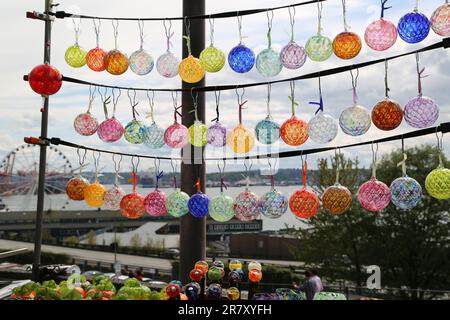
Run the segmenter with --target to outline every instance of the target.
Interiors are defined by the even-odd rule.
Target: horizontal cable
[[[253,9],[238,11],[232,11],[212,14],[202,15],[198,15],[182,17],[167,17],[145,18],[138,18],[116,17],[104,17],[84,15],[69,13],[62,11],[58,11],[54,13],[49,12],[49,14],[61,19],[68,18],[92,19],[111,20],[117,20],[140,21],[153,21],[176,20],[181,20],[186,19],[190,20],[201,19],[209,19],[226,18],[250,15],[270,11],[312,4],[319,2],[327,1],[325,0],[310,0],[312,1],[301,2],[293,4],[270,8],[265,8]]]

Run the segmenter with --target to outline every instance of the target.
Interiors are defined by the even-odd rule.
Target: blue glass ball
[[[208,208],[210,199],[207,195],[201,192],[198,192],[192,196],[191,197],[188,202],[188,207],[190,212],[194,217],[198,217],[198,218],[207,216],[208,214]]]
[[[415,207],[421,200],[422,196],[422,186],[414,179],[406,176],[395,179],[392,183],[390,187],[391,193],[391,201],[397,208],[405,210],[411,209]]]
[[[257,123],[255,130],[257,139],[260,143],[268,145],[275,143],[280,137],[280,126],[269,117],[267,117],[267,118]]]
[[[145,127],[146,128],[143,122],[138,120],[134,119],[126,125],[124,132],[124,136],[126,140],[130,143],[135,144],[141,144],[144,142],[145,130],[146,132]]]
[[[289,204],[289,199],[285,195],[280,192],[276,190],[271,190],[263,195],[260,199],[260,210],[262,215],[268,218],[273,218],[271,219],[279,218],[286,212]]]
[[[279,74],[282,69],[282,65],[279,52],[276,51],[271,48],[267,48],[260,52],[257,57],[256,62],[256,66],[259,74],[265,77],[273,77]]]
[[[430,22],[428,18],[424,14],[417,12],[413,12],[405,14],[400,20],[397,27],[399,36],[407,43],[416,43],[420,42],[425,39],[428,35],[430,30]]]
[[[249,48],[242,44],[239,44],[230,51],[228,55],[228,62],[232,70],[238,73],[245,73],[251,70],[255,63],[255,55],[253,51]]]
[[[145,126],[144,136],[144,140],[143,140],[145,145],[152,149],[158,149],[163,147],[165,143],[164,140],[164,129],[159,126],[154,122],[149,126]]]

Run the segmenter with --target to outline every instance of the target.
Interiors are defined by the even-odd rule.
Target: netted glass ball
[[[180,62],[178,72],[181,78],[184,82],[191,83],[195,83],[201,81],[204,77],[205,71],[199,59],[194,57],[191,55],[184,59]]]
[[[260,52],[257,56],[256,61],[256,65],[258,73],[265,77],[273,77],[279,74],[282,69],[282,65],[280,57],[280,53],[271,48],[266,48]]]
[[[143,49],[140,49],[132,53],[129,59],[130,68],[135,74],[140,75],[144,75],[149,74],[152,70],[154,66],[154,62],[153,58],[148,52]]]
[[[220,222],[225,222],[230,220],[234,217],[233,202],[232,198],[221,193],[221,194],[215,197],[210,201],[209,206],[209,214],[213,220]]]
[[[249,271],[248,277],[250,282],[255,283],[259,283],[261,281],[262,277],[262,271],[257,269],[253,269]]]
[[[280,134],[283,141],[287,144],[291,146],[298,146],[303,144],[309,139],[308,132],[308,125],[306,121],[299,119],[295,116],[293,116],[285,121],[282,125],[280,129]]]
[[[248,190],[247,190],[238,194],[233,203],[233,208],[236,218],[241,221],[250,221],[254,220],[258,218],[260,213],[259,210],[259,200],[256,194]]]
[[[341,214],[345,212],[350,208],[352,201],[352,196],[349,190],[345,187],[339,184],[335,184],[335,185],[328,187],[324,192],[322,196],[322,200],[323,206],[326,210],[332,214],[337,214],[337,215]]]
[[[111,74],[114,75],[120,75],[126,72],[129,66],[129,61],[126,55],[120,51],[118,50],[110,50],[105,58],[105,63],[106,71]]]
[[[159,74],[167,78],[171,78],[176,76],[178,74],[178,70],[180,61],[179,60],[173,53],[168,51],[162,55],[157,59],[156,67]]]
[[[138,193],[133,192],[133,193],[125,195],[122,199],[120,203],[121,215],[129,219],[136,219],[140,218],[144,215],[145,211],[144,202],[144,196]]]
[[[165,130],[164,135],[164,140],[167,145],[172,148],[183,148],[188,142],[189,133],[187,128],[183,125],[179,123],[174,123]]]
[[[158,217],[166,215],[167,211],[166,206],[166,193],[158,189],[156,189],[152,192],[151,192],[145,197],[144,202],[144,206],[146,211],[149,215],[154,217]]]
[[[267,118],[259,122],[256,126],[255,131],[257,140],[261,143],[267,145],[275,143],[280,137],[280,126],[274,121],[269,117],[267,117]]]
[[[163,147],[164,145],[164,129],[156,124],[154,121],[150,126],[145,126],[143,141],[146,146],[152,149],[159,149]]]
[[[357,198],[360,203],[366,210],[374,212],[383,210],[387,207],[391,199],[391,193],[389,187],[384,183],[374,178],[364,183],[359,187],[358,194]]]
[[[84,190],[89,184],[88,180],[87,180],[81,176],[77,176],[71,179],[70,179],[66,185],[66,193],[70,200],[80,201],[84,200]]]
[[[275,190],[270,190],[272,191],[267,192],[261,196],[260,201],[260,213],[265,217],[274,219],[279,218],[287,211],[289,202],[288,198],[284,194],[279,191]]]
[[[242,269],[242,262],[239,260],[234,259],[229,262],[229,269],[231,270],[235,270]]]
[[[318,198],[315,192],[303,188],[302,190],[298,190],[294,192],[291,196],[289,200],[289,205],[290,209],[296,216],[300,218],[307,219],[312,217],[318,213],[320,203]]]
[[[446,37],[450,36],[450,3],[445,3],[434,11],[430,20],[431,22],[431,26],[434,32],[439,35],[445,37]]]
[[[388,131],[397,128],[401,123],[403,119],[403,111],[401,107],[398,103],[394,101],[389,99],[384,99],[386,100],[381,101],[375,105],[372,111],[371,118],[372,116],[372,121],[376,127],[382,130]]]
[[[227,129],[219,122],[217,122],[208,128],[206,135],[207,143],[215,147],[222,147],[226,145],[227,133]]]
[[[416,43],[420,42],[425,39],[428,35],[430,30],[430,22],[427,17],[423,14],[418,12],[412,12],[406,14],[400,18],[397,28],[398,29],[398,33],[401,39],[408,43]]]
[[[191,196],[188,202],[188,207],[191,214],[195,217],[206,217],[208,214],[208,208],[210,200],[208,196],[205,194],[201,192],[197,192],[197,193]]]
[[[76,44],[72,46],[71,46],[66,50],[65,55],[65,60],[68,65],[74,68],[78,68],[83,67],[86,63],[86,57],[87,53],[85,49],[81,47],[77,44]]]
[[[439,108],[435,101],[431,98],[419,95],[419,96],[410,100],[406,105],[404,109],[404,118],[407,123],[411,126],[415,128],[425,128],[433,125],[437,120],[439,116]]]
[[[332,42],[328,37],[318,34],[308,39],[305,47],[307,55],[311,60],[318,62],[324,61],[328,59],[332,55],[333,51]]]
[[[183,191],[177,190],[172,193],[167,197],[166,201],[166,205],[167,213],[171,216],[178,218],[185,215],[189,212],[188,203],[189,199],[189,195]]]
[[[289,69],[297,69],[303,66],[306,61],[306,57],[307,57],[305,48],[293,41],[290,41],[287,45],[282,48],[280,55],[281,62],[283,66]]]
[[[107,56],[107,52],[104,50],[98,47],[92,49],[87,53],[86,58],[86,62],[88,67],[92,70],[98,72],[104,71],[106,69],[105,62],[105,57]]]
[[[308,132],[309,138],[315,142],[321,144],[329,143],[337,136],[338,128],[337,121],[331,116],[322,112],[320,112],[308,122]]]
[[[262,271],[262,266],[259,262],[255,261],[250,261],[248,264],[248,271],[255,270],[255,269],[261,271]]]
[[[105,208],[112,210],[120,210],[120,203],[123,197],[126,195],[124,190],[118,186],[114,186],[109,189],[105,191],[104,198],[104,204]]]
[[[239,44],[230,51],[228,55],[228,62],[232,70],[238,73],[245,73],[251,70],[255,63],[255,55],[253,51],[249,48],[242,44]]]
[[[202,147],[206,145],[208,141],[207,142],[206,134],[208,129],[206,125],[199,121],[195,121],[193,125],[190,126],[188,130],[189,132],[189,141],[193,146]]]
[[[227,289],[227,296],[229,300],[234,301],[239,299],[240,297],[240,291],[235,287],[231,287]]]
[[[360,52],[362,47],[362,43],[360,37],[356,33],[350,32],[343,32],[338,34],[333,41],[333,50],[336,56],[342,59],[351,59],[357,56]]]
[[[213,283],[209,285],[206,290],[206,299],[209,300],[220,300],[222,295],[222,288],[219,284],[215,283]]]
[[[391,195],[391,200],[394,205],[398,208],[406,210],[414,208],[421,200],[422,196],[422,186],[414,179],[406,176],[395,179],[390,185]]]
[[[207,274],[208,280],[212,282],[216,282],[221,280],[222,276],[222,272],[221,268],[220,268],[213,266],[208,270]]]
[[[135,144],[142,144],[144,141],[145,131],[145,124],[141,121],[134,119],[126,125],[124,132],[124,136],[126,140],[130,143]]]
[[[119,140],[122,136],[124,132],[124,129],[121,123],[115,117],[111,117],[113,118],[107,119],[100,124],[97,130],[97,133],[100,139],[105,142],[114,142]]]
[[[94,134],[97,130],[98,128],[98,122],[96,118],[89,112],[84,113],[80,114],[75,118],[74,123],[74,127],[75,131],[81,135],[86,136],[90,136]]]
[[[235,128],[228,133],[227,138],[227,145],[236,153],[248,153],[253,148],[254,144],[254,135],[252,131],[240,124]]]
[[[197,269],[201,270],[205,275],[208,272],[209,268],[209,266],[207,262],[203,260],[200,260],[195,263],[194,268]]]
[[[427,176],[425,182],[425,187],[429,195],[437,199],[445,200],[450,198],[450,169],[440,167],[430,172]]]
[[[345,133],[352,136],[359,136],[365,134],[369,129],[371,125],[371,116],[368,110],[362,106],[358,105],[353,106],[345,109],[341,114],[339,119],[339,123],[342,130]]]
[[[203,50],[200,54],[199,58],[202,65],[205,70],[205,71],[213,73],[221,70],[225,64],[225,55],[222,50],[211,45]]]
[[[196,269],[192,269],[189,274],[189,277],[192,281],[199,282],[202,280],[205,274],[201,269],[200,269],[194,268]]]
[[[87,204],[92,207],[100,207],[102,206],[104,202],[104,198],[105,190],[104,186],[98,182],[93,182],[95,183],[90,184],[84,188],[84,199]]]
[[[367,45],[372,49],[378,51],[383,51],[388,49],[392,47],[395,43],[398,35],[396,26],[392,22],[382,19],[380,19],[373,22],[366,28],[364,37]]]
[[[54,94],[58,92],[62,85],[62,76],[60,72],[54,67],[48,64],[42,64],[33,68],[28,75],[28,80],[29,84],[33,91],[41,95],[48,96]]]

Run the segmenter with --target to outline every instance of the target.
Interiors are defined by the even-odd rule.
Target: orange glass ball
[[[131,193],[123,197],[120,203],[121,213],[123,216],[129,219],[137,219],[143,216],[145,212],[145,208],[144,203],[145,198],[143,195],[136,193]]]
[[[262,271],[257,269],[253,269],[249,271],[248,277],[251,282],[256,283],[260,282],[262,278]]]
[[[392,130],[398,127],[401,123],[403,119],[403,112],[401,107],[398,103],[394,101],[389,99],[384,99],[386,100],[381,101],[375,105],[372,111],[372,121],[377,128],[387,131]]]
[[[342,59],[351,59],[357,56],[360,52],[362,47],[362,43],[360,37],[356,33],[350,32],[343,32],[338,34],[333,41],[333,50],[336,56]]]
[[[201,260],[195,263],[194,269],[196,269],[201,270],[205,275],[208,272],[209,268],[208,262]]]
[[[289,205],[290,209],[297,217],[306,219],[310,218],[318,213],[320,203],[318,198],[316,194],[312,191],[307,190],[303,188],[302,190],[298,190],[292,194],[289,201]]]
[[[352,196],[349,190],[345,187],[339,184],[335,184],[335,185],[328,187],[324,192],[322,196],[322,203],[325,209],[329,212],[336,215],[341,214],[348,210],[350,208],[352,201]]]
[[[105,59],[108,53],[104,50],[100,48],[97,47],[92,49],[87,53],[86,57],[86,61],[89,68],[94,71],[99,72],[104,71],[106,68],[105,63]]]
[[[191,83],[195,83],[201,81],[204,77],[205,71],[199,59],[194,57],[191,55],[181,61],[179,65],[178,72],[181,78],[184,82]]]
[[[253,149],[254,143],[254,139],[255,141],[254,135],[251,130],[247,129],[241,124],[229,132],[227,136],[227,143],[230,148],[236,153],[247,153]]]
[[[84,190],[89,184],[88,180],[80,176],[78,176],[69,180],[66,186],[66,193],[71,200],[80,201],[84,200]]]
[[[95,183],[90,184],[84,188],[84,199],[87,204],[92,207],[100,207],[102,206],[104,202],[104,198],[105,190],[104,186],[98,182],[93,182]]]
[[[287,144],[291,146],[298,146],[303,144],[309,139],[307,128],[307,122],[296,117],[292,115],[292,117],[284,122],[280,128],[280,134],[283,141]]]
[[[121,52],[122,51],[116,50],[112,50],[108,52],[108,53],[105,57],[104,63],[107,72],[113,75],[120,75],[126,72],[129,66],[129,61],[126,55]]]

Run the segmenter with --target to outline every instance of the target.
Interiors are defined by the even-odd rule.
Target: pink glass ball
[[[366,28],[365,34],[364,38],[367,45],[372,49],[378,51],[383,51],[388,49],[392,47],[395,43],[398,35],[396,26],[391,22],[387,20],[381,19],[373,22]]]
[[[105,208],[112,210],[120,210],[120,203],[123,197],[126,195],[124,190],[118,186],[113,186],[113,187],[107,190],[106,191],[104,195],[104,204]]]
[[[306,60],[307,54],[306,56],[306,51],[304,47],[299,45],[295,41],[291,41],[281,50],[280,55],[281,61],[283,66],[289,69],[297,69],[303,66]]]
[[[174,148],[183,148],[188,142],[189,134],[188,130],[185,126],[177,122],[168,127],[164,133],[164,141],[169,147]]]
[[[433,125],[437,120],[439,116],[439,108],[433,99],[423,96],[419,96],[414,98],[407,103],[404,109],[404,118],[407,123],[411,126],[415,128],[425,128]]]
[[[436,9],[432,15],[431,19],[431,26],[434,32],[439,35],[442,36],[446,37],[450,36],[450,3],[446,3]]]
[[[380,181],[375,178],[373,178],[361,185],[358,191],[358,200],[360,203],[366,210],[374,212],[383,210],[387,207],[391,199],[391,195],[390,188],[384,183]]]
[[[144,206],[146,211],[149,215],[154,217],[158,217],[166,215],[167,211],[166,206],[166,194],[162,191],[158,189],[155,189],[155,190],[147,195],[144,201]]]
[[[241,221],[251,221],[259,217],[260,213],[259,206],[259,200],[256,194],[248,190],[240,193],[235,199],[233,204],[233,208],[236,218]]]
[[[91,113],[87,112],[85,113],[80,114],[75,118],[74,123],[74,127],[75,131],[81,135],[86,136],[90,136],[94,134],[97,130],[98,128],[98,121]]]
[[[107,119],[100,124],[98,128],[97,133],[100,139],[105,142],[114,142],[119,140],[122,136],[124,132],[124,129],[121,123],[114,117]]]

